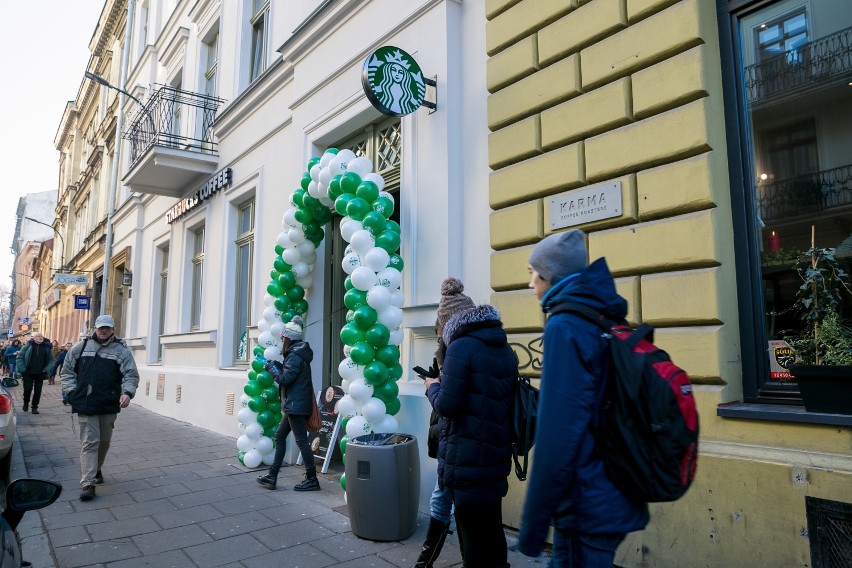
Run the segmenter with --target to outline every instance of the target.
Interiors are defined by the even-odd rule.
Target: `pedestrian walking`
[[[310,364],[313,358],[313,353],[309,343],[303,341],[303,331],[301,316],[294,316],[292,320],[285,324],[281,333],[283,362],[271,361],[266,365],[266,369],[272,376],[279,387],[283,417],[275,433],[275,455],[267,474],[258,477],[257,482],[269,489],[276,489],[277,477],[282,466],[286,448],[286,440],[290,432],[293,432],[296,444],[300,451],[306,470],[304,480],[292,488],[297,491],[315,491],[321,489],[316,473],[315,460],[308,439],[307,422],[313,408],[312,399],[314,395]]]
[[[52,376],[54,380],[58,377],[61,377],[61,373],[63,365],[69,351],[73,345],[70,341],[60,348],[59,352],[54,363],[52,371]],[[68,405],[67,397],[63,389],[62,394],[62,400],[64,405]]]
[[[40,400],[44,381],[53,364],[54,360],[50,344],[40,332],[35,332],[30,340],[17,352],[16,363],[17,372],[21,374],[24,386],[23,404],[22,411],[27,412],[32,395],[32,414],[39,414],[38,407]]]
[[[22,344],[20,340],[16,338],[11,343],[6,349],[4,353],[7,363],[9,374],[12,378],[15,378],[16,372],[16,359],[18,353],[22,347]]]
[[[51,343],[51,352],[53,357],[54,363],[48,371],[48,384],[51,385],[55,384],[55,376],[54,372],[56,359],[58,356],[61,348],[60,347],[57,340],[54,339]]]
[[[643,529],[649,520],[647,504],[630,500],[607,478],[594,435],[595,425],[599,423],[604,392],[610,368],[609,343],[595,324],[574,313],[559,313],[547,318],[544,330],[544,356],[535,441],[535,456],[528,481],[517,550],[528,556],[537,557],[544,547],[550,524],[554,527],[551,566],[555,568],[612,568],[617,547],[629,532]],[[529,258],[530,285],[546,314],[568,301],[585,305],[613,321],[623,321],[627,312],[627,301],[617,294],[613,278],[603,258],[588,265],[583,233],[577,229],[548,236],[535,246]]]
[[[81,486],[80,501],[87,501],[95,498],[95,484],[101,484],[104,480],[101,469],[109,449],[114,425],[121,408],[126,408],[135,394],[139,380],[138,371],[133,356],[122,340],[115,337],[113,316],[101,315],[96,319],[94,333],[68,350],[60,375],[62,388],[77,418],[81,443]]]
[[[508,491],[508,478],[511,462],[511,428],[517,359],[510,347],[496,308],[487,304],[465,309],[463,302],[447,319],[442,332],[442,339],[446,347],[440,378],[425,378],[426,393],[435,411],[447,419],[447,425],[439,434],[438,461],[439,489],[448,489],[455,508],[455,520],[465,566],[507,567],[507,548],[502,519],[501,501]],[[448,278],[442,286],[442,298],[460,293],[460,281]]]

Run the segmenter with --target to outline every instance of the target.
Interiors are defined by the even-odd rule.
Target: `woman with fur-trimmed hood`
[[[455,510],[456,524],[466,566],[507,566],[507,550],[502,521],[501,500],[507,494],[511,460],[511,429],[517,360],[509,345],[496,307],[485,304],[459,310],[446,320],[441,338],[446,348],[440,379],[426,379],[427,395],[436,412],[448,420],[440,435],[438,454],[438,475],[440,487],[451,489]]]

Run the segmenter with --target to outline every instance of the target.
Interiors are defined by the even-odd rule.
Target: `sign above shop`
[[[60,301],[60,288],[53,288],[47,292],[44,297],[44,307],[48,308]]]
[[[74,309],[79,309],[86,310],[90,309],[90,297],[85,295],[74,295]]]
[[[89,278],[88,274],[78,274],[56,273],[54,275],[53,283],[59,285],[81,285],[86,286],[89,282]]]
[[[622,183],[618,181],[598,184],[584,188],[573,190],[551,197],[549,210],[550,230],[576,226],[594,221],[621,216],[623,212],[622,199]]]
[[[231,168],[224,168],[215,174],[203,185],[196,191],[190,195],[179,200],[172,208],[167,211],[166,216],[167,223],[171,224],[196,207],[204,200],[209,198],[221,189],[232,184],[232,172]]]
[[[382,46],[367,57],[362,68],[362,83],[366,96],[373,106],[383,114],[398,117],[413,113],[422,105],[433,110],[437,107],[435,100],[427,100],[427,86],[435,90],[436,86],[435,79],[424,78],[420,67],[411,55],[394,46]]]

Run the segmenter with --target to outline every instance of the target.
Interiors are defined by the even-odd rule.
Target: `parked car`
[[[61,495],[62,486],[55,482],[26,478],[13,481],[6,488],[6,507],[0,516],[0,561],[0,568],[17,568],[21,567],[22,558],[19,541],[16,529],[25,512],[39,509],[50,505]]]
[[[11,394],[7,391],[5,387],[0,386],[0,481],[7,482],[9,479],[12,455],[12,447],[16,432],[16,420],[15,407]]]

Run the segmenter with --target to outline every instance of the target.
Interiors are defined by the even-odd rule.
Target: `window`
[[[167,245],[160,249],[160,276],[159,289],[158,340],[157,361],[161,362],[163,358],[163,346],[159,339],[164,334],[165,330],[167,290],[168,290],[168,273],[169,247]]]
[[[192,278],[191,295],[191,305],[190,330],[196,330],[200,329],[203,274],[205,227],[200,227],[193,232]]]
[[[269,0],[252,0],[252,11],[250,20],[251,30],[250,72],[249,81],[252,82],[266,69],[266,56],[269,27]]]
[[[172,90],[170,96],[166,97],[167,108],[171,113],[171,117],[168,141],[171,146],[179,146],[182,139],[182,106],[180,94],[182,87],[182,80],[179,76],[174,82],[172,86]]]
[[[247,361],[249,356],[248,349],[248,329],[252,296],[252,281],[254,236],[255,200],[253,199],[238,206],[238,234],[235,242],[236,250],[235,298],[234,331],[235,344],[234,346],[234,361]]]
[[[208,42],[206,42],[204,47],[206,55],[203,73],[204,77],[204,94],[212,96],[216,95],[217,70],[218,66],[218,32],[215,32]]]
[[[732,69],[726,90],[739,105],[727,110],[728,125],[742,125],[739,132],[729,128],[729,160],[736,173],[731,175],[737,235],[737,271],[753,275],[742,279],[740,324],[744,349],[744,376],[755,378],[743,384],[747,400],[767,402],[799,398],[798,386],[784,367],[796,357],[807,360],[814,355],[807,338],[813,337],[813,327],[804,321],[798,296],[804,274],[813,259],[809,249],[834,249],[839,266],[849,272],[852,267],[852,140],[847,134],[852,130],[852,66],[848,46],[852,40],[852,12],[841,9],[841,4],[815,2],[805,8],[788,0],[769,3],[735,1],[735,5],[757,9],[720,19],[722,37],[735,36],[736,45],[728,46],[727,63]],[[849,325],[852,314],[850,295],[843,290],[837,312],[843,324]],[[730,25],[734,33],[726,34],[725,25]]]

